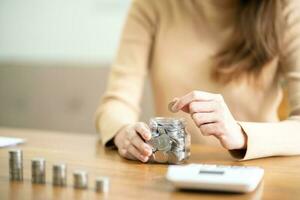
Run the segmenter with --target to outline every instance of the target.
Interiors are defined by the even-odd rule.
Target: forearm
[[[297,120],[287,120],[280,122],[267,123],[245,122],[239,122],[244,131],[247,136],[247,150],[237,150],[231,151],[231,154],[238,159],[245,160],[273,156],[280,156],[295,155],[300,154],[300,122]]]
[[[121,128],[129,124],[135,123],[138,119],[138,113],[122,102],[115,100],[110,100],[110,101],[102,105],[100,105],[96,114],[96,123],[97,131],[100,133],[101,137],[102,144],[105,145],[114,137]]]

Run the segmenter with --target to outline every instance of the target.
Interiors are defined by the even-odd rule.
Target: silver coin
[[[36,159],[32,159],[31,171],[32,175],[32,183],[43,184],[45,184],[46,180],[46,172],[45,167],[46,169],[45,159],[41,158],[34,158]]]
[[[96,192],[101,192],[105,193],[109,191],[109,178],[107,177],[97,177],[95,183],[95,188]]]
[[[154,138],[159,136],[160,135],[158,131],[156,129],[155,131],[151,131],[151,138]]]
[[[155,161],[154,153],[156,152],[152,153],[148,160],[149,163],[153,163],[157,161]]]
[[[168,152],[168,163],[172,164],[176,164],[180,161],[179,160],[177,156],[174,152]]]
[[[11,149],[13,150],[9,150],[9,176],[11,181],[22,181],[23,179],[23,154],[22,150],[18,149]]]
[[[155,152],[153,156],[155,161],[161,163],[167,163],[168,161],[168,154],[166,152],[162,151],[159,151]]]
[[[162,127],[158,127],[158,133],[161,135],[166,134],[166,132],[164,128]]]
[[[167,134],[171,137],[174,137],[175,138],[179,136],[178,131],[179,130],[167,130]]]
[[[53,180],[52,178],[53,185],[58,186],[66,186],[67,182],[67,168],[65,164],[57,164],[53,165]]]
[[[79,170],[81,171],[77,170],[79,171],[74,171],[73,175],[74,187],[74,188],[81,189],[87,189],[88,187],[88,175],[86,171],[83,171]]]
[[[185,161],[187,157],[185,155],[185,151],[181,151],[179,152],[169,152],[172,153],[168,156],[170,156],[169,159],[169,163],[172,164],[179,164]]]
[[[147,142],[152,148],[152,150],[153,152],[157,150],[157,147],[159,143],[159,138],[158,137],[154,137],[152,138]]]
[[[165,134],[162,135],[157,138],[159,138],[158,141],[157,149],[161,151],[169,151],[171,148],[171,142],[169,136]]]
[[[175,144],[173,144],[177,147],[181,148],[185,148],[185,138],[178,138],[171,140],[174,141]]]

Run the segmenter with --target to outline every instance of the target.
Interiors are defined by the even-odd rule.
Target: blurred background
[[[24,128],[56,130],[70,132],[95,133],[94,114],[101,96],[105,89],[109,69],[114,59],[124,21],[130,4],[130,0],[24,0],[0,0],[0,126]],[[145,87],[142,103],[143,110],[141,120],[146,122],[153,114],[152,96],[148,81]],[[280,119],[286,118],[286,99],[279,110]]]
[[[10,0],[0,0],[0,126],[55,130],[70,132],[95,133],[94,114],[106,84],[108,72],[116,52],[123,24],[130,4],[130,0]],[[147,121],[152,114],[152,96],[147,82],[144,96],[142,120]]]

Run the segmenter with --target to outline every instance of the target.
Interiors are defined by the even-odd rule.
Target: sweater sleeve
[[[112,66],[106,91],[102,97],[98,108],[96,112],[96,127],[98,132],[100,132],[102,144],[107,146],[109,142],[121,128],[128,124],[136,122],[138,120],[140,107],[139,106],[145,78],[147,76],[152,44],[154,39],[155,25],[155,13],[152,8],[151,1],[143,0],[134,0],[131,4],[121,38],[119,49],[115,61]]]
[[[233,156],[243,160],[272,156],[284,156],[300,154],[300,22],[299,7],[300,9],[299,2],[295,1],[286,7],[286,11],[287,31],[284,40],[284,44],[283,55],[280,59],[283,77],[288,91],[289,104],[290,110],[288,119],[278,122],[270,123],[238,122],[241,126],[246,134],[248,139],[247,144],[247,149],[244,151],[229,151]]]

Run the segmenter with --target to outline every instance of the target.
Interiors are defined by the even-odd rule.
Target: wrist
[[[242,140],[241,148],[238,149],[246,149],[247,147],[247,135],[241,126],[238,124],[239,129]]]
[[[119,148],[119,138],[121,134],[121,131],[118,131],[116,135],[114,136],[113,141],[114,145],[118,148]]]

